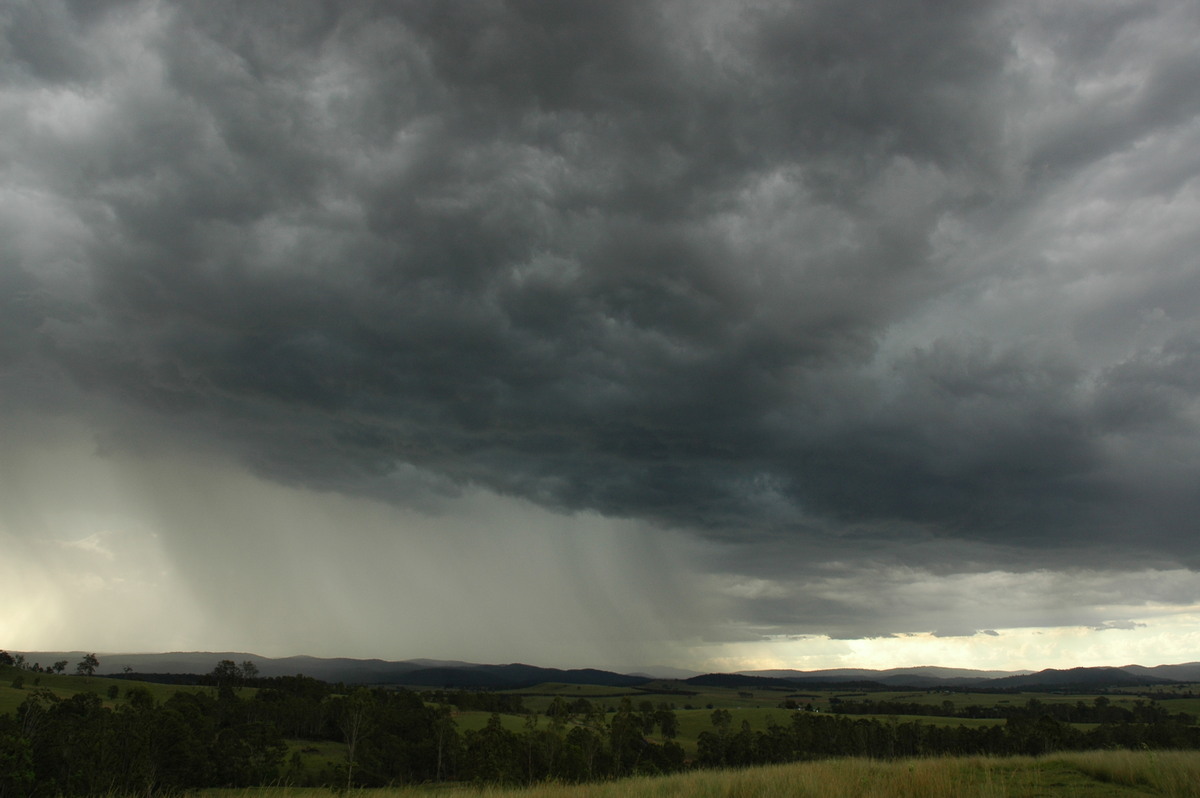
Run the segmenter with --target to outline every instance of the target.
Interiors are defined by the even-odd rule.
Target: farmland
[[[1080,768],[1079,751],[1090,748],[1149,749],[1161,758],[1137,762],[1193,762],[1200,745],[1195,685],[1083,692],[909,690],[855,686],[740,688],[661,680],[629,687],[551,682],[507,690],[441,690],[393,685],[372,688],[330,684],[301,676],[229,681],[204,686],[159,684],[124,679],[25,671],[0,666],[0,739],[16,762],[28,761],[27,775],[12,793],[37,785],[36,794],[93,794],[98,788],[152,792],[226,785],[250,788],[279,781],[302,787],[377,787],[400,784],[467,782],[511,786],[557,781],[575,784],[654,775],[668,778],[645,783],[649,794],[685,794],[685,783],[710,794],[772,794],[771,777],[798,784],[816,773],[831,779],[827,759],[878,785],[925,783],[971,778],[981,794],[1055,794],[1037,791],[1059,778],[1079,795],[1155,794],[1145,773],[1124,783]],[[954,777],[925,757],[958,757]],[[769,765],[733,775],[711,771]]]

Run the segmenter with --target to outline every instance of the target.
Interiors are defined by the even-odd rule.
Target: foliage
[[[21,691],[18,711],[0,717],[0,797],[182,792],[209,787],[246,787],[282,781],[298,786],[352,788],[453,781],[498,785],[570,784],[683,771],[692,767],[731,768],[861,756],[878,762],[926,756],[1016,756],[1098,748],[1200,749],[1200,731],[1185,713],[1168,713],[1153,702],[1033,701],[994,708],[1005,720],[991,725],[945,724],[943,719],[969,710],[963,703],[923,704],[943,725],[908,719],[792,710],[773,722],[763,707],[740,709],[734,702],[686,713],[682,723],[671,704],[632,694],[607,704],[564,693],[546,696],[539,715],[526,708],[538,696],[456,691],[419,694],[400,689],[348,688],[301,676],[254,680],[258,689],[244,690],[247,668],[225,660],[210,674],[212,686],[188,690],[124,682],[88,684],[83,677],[47,675],[49,686]],[[512,715],[493,710],[484,721],[459,729],[461,706],[517,709]],[[689,759],[676,737],[695,740],[695,754]],[[1085,729],[1060,717],[1102,719]],[[1108,780],[1120,783],[1119,769],[1111,769]],[[111,696],[115,685],[123,684],[124,697]],[[730,693],[729,702],[747,698]],[[75,693],[58,689],[73,684]],[[705,728],[693,726],[703,716]]]
[[[85,655],[81,661],[76,665],[76,672],[80,675],[91,677],[99,666],[99,661],[95,653],[90,653]]]
[[[1130,706],[1116,706],[1105,696],[1097,696],[1090,703],[1079,699],[1072,703],[1062,702],[1044,702],[1038,698],[1029,698],[1024,705],[995,704],[988,706],[976,704],[961,706],[948,699],[937,706],[915,701],[879,700],[849,700],[833,697],[830,703],[832,711],[841,714],[868,715],[922,715],[939,717],[1011,719],[1046,714],[1063,723],[1156,723],[1173,720],[1189,726],[1196,721],[1190,713],[1171,713],[1158,702],[1135,699]]]

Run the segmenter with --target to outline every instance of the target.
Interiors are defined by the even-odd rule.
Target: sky
[[[1200,6],[1190,0],[924,0],[317,1],[7,0],[0,5],[0,617],[0,649],[123,652],[198,650],[634,669],[654,665],[706,670],[936,665],[1004,670],[1200,660]]]

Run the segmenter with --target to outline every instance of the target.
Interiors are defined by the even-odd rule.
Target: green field
[[[949,705],[958,710],[968,707],[1024,706],[1032,698],[1046,705],[1092,703],[1102,695],[1112,706],[1131,708],[1136,702],[1148,703],[1148,698],[1131,690],[1100,693],[1018,692],[960,692],[940,690],[855,691],[844,688],[814,689],[810,688],[765,690],[691,686],[684,683],[659,681],[635,688],[546,683],[523,689],[499,692],[520,695],[527,710],[543,714],[555,696],[561,696],[569,701],[584,698],[608,712],[614,711],[623,698],[629,698],[636,707],[643,701],[669,704],[681,718],[692,713],[707,718],[713,709],[727,709],[733,714],[735,727],[745,718],[755,728],[764,727],[766,717],[773,716],[779,722],[785,722],[789,711],[779,706],[790,698],[802,707],[809,705],[818,712],[830,712],[834,698],[850,701],[903,702],[938,708]],[[1172,713],[1187,712],[1200,716],[1200,698],[1168,698],[1159,702]],[[923,719],[929,722],[975,725],[981,720],[986,724],[1003,721],[915,715],[908,719]],[[1179,685],[1165,695],[1200,691],[1200,685]],[[893,715],[867,715],[863,717],[898,717]]]
[[[811,705],[818,712],[829,712],[832,699],[902,702],[938,707],[948,704],[958,709],[970,706],[1021,706],[1032,699],[1048,704],[1091,703],[1102,694],[1034,692],[1006,693],[958,692],[939,690],[856,691],[843,688],[749,689],[692,686],[681,682],[659,681],[635,688],[549,683],[503,692],[520,695],[527,711],[543,714],[557,695],[570,701],[581,698],[608,712],[614,711],[624,697],[630,699],[636,708],[642,701],[670,705],[679,717],[684,737],[692,737],[708,727],[712,709],[728,709],[733,716],[734,728],[747,720],[754,729],[765,728],[768,717],[786,724],[790,711],[779,706],[789,698],[801,706]],[[156,702],[163,702],[176,692],[207,689],[194,686],[169,685],[66,674],[34,673],[0,665],[0,714],[13,712],[33,689],[44,688],[63,698],[79,692],[91,692],[101,696],[109,707],[125,703],[127,690],[135,685],[149,690]],[[863,717],[915,719],[938,724],[984,725],[1004,721],[927,716],[868,715]],[[1200,698],[1165,698],[1159,702],[1172,713],[1187,712],[1200,716]],[[1131,707],[1137,702],[1147,702],[1144,687],[1141,695],[1131,689],[1103,693],[1113,706]],[[490,713],[467,712],[456,718],[461,729],[481,728]],[[1164,696],[1200,692],[1200,686],[1192,684],[1155,689]],[[505,726],[515,731],[523,728],[523,718],[505,720]],[[107,695],[112,685],[118,688],[118,698],[112,701]],[[256,691],[245,687],[239,694],[247,698]],[[18,676],[24,684],[18,689],[11,685]]]
[[[1017,757],[890,761],[843,759],[724,772],[687,770],[670,777],[635,779],[585,786],[465,791],[453,784],[405,791],[363,790],[364,796],[406,795],[505,795],[553,798],[558,796],[663,795],[762,796],[789,795],[940,795],[1023,796],[1186,795],[1198,797],[1200,752],[1107,752],[1091,754],[1057,754],[1037,759]],[[713,759],[711,736],[703,747],[697,744],[703,733],[714,731],[714,710],[728,712],[730,739],[743,728],[773,736],[772,727],[791,728],[797,713],[827,715],[836,702],[871,701],[952,711],[972,706],[1023,708],[1031,699],[1048,708],[1061,704],[1093,706],[1101,698],[1113,707],[1147,707],[1153,694],[1168,713],[1194,712],[1200,698],[1169,696],[1194,694],[1196,686],[1099,694],[950,692],[942,690],[866,691],[844,689],[747,689],[708,687],[665,681],[632,688],[552,683],[497,693],[520,696],[525,711],[499,715],[501,727],[518,735],[551,726],[544,712],[559,697],[571,705],[584,698],[597,715],[574,714],[566,724],[587,723],[604,737],[616,726],[616,712],[625,704],[634,710],[671,708],[678,724],[675,740],[682,748],[684,761],[666,769],[689,768],[689,761],[755,761]],[[80,692],[98,695],[104,707],[119,709],[128,702],[129,690],[146,689],[160,705],[178,692],[217,692],[214,688],[152,684],[116,679],[28,672],[0,666],[0,714],[10,714],[35,691],[46,690],[63,699]],[[286,756],[275,783],[334,783],[344,776],[348,748],[343,742],[325,737],[318,741],[286,739]],[[1007,724],[1003,719],[911,714],[842,715],[843,718],[878,720],[889,733],[905,734],[909,724],[975,728]],[[451,718],[459,735],[486,729],[493,712],[452,710]],[[303,791],[252,789],[244,791],[209,791],[214,796],[300,796]],[[254,701],[257,690],[239,689],[234,700]],[[644,737],[655,744],[664,744],[659,727]],[[435,705],[411,696],[405,699],[432,711]],[[485,691],[471,695],[501,706]],[[327,693],[323,701],[338,702],[347,697]],[[1083,731],[1097,724],[1067,724]]]
[[[607,713],[613,712],[624,698],[630,699],[635,707],[647,700],[656,706],[665,703],[673,707],[679,723],[678,741],[689,756],[695,756],[697,739],[703,731],[712,731],[712,713],[715,708],[729,710],[735,731],[745,723],[754,731],[765,731],[771,723],[787,725],[794,711],[778,706],[789,698],[801,706],[811,705],[816,712],[830,712],[832,699],[902,702],[940,708],[948,704],[959,710],[968,707],[1024,706],[1031,698],[1046,704],[1092,704],[1101,694],[1026,692],[1015,693],[955,692],[940,690],[855,691],[843,688],[814,690],[750,690],[733,688],[695,687],[676,682],[655,682],[639,688],[616,688],[603,686],[547,683],[509,692],[521,695],[527,711],[543,714],[557,695],[570,701],[583,697]],[[914,722],[938,726],[980,727],[1005,724],[1004,719],[947,717],[932,715],[869,714],[851,716],[875,719],[888,723]],[[491,712],[456,712],[453,718],[459,731],[484,729]],[[1130,691],[1102,694],[1112,705],[1130,707],[1147,699]],[[1163,704],[1170,712],[1196,712],[1200,699],[1167,699]],[[526,730],[526,717],[519,715],[501,715],[501,725],[514,733]],[[1195,690],[1196,685],[1184,685],[1176,689],[1182,693]],[[1087,730],[1095,725],[1080,723],[1074,727]],[[651,735],[647,738],[661,743],[659,736]]]
[[[14,713],[34,690],[45,689],[64,699],[81,692],[91,692],[101,697],[106,706],[115,707],[127,703],[126,695],[129,689],[136,686],[148,690],[157,703],[164,701],[177,692],[202,690],[207,688],[184,685],[168,685],[95,676],[89,677],[71,674],[35,673],[0,664],[0,714]],[[117,689],[117,699],[109,699],[109,691],[114,685]],[[247,688],[242,694],[249,695],[254,691]],[[19,680],[21,684],[19,688],[12,685]]]

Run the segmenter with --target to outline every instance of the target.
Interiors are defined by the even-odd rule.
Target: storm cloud
[[[1127,628],[1139,607],[1200,605],[1195,519],[1200,517],[1200,181],[1200,12],[1192,2],[791,2],[174,3],[14,1],[0,11],[0,399],[10,431],[47,412],[83,425],[107,458],[214,458],[245,469],[263,484],[445,517],[483,493],[564,519],[602,518],[689,549],[681,580],[724,597],[718,617],[688,616],[686,636],[813,634],[835,638],[1056,625]],[[161,524],[180,555],[205,537],[178,500],[179,522]],[[480,535],[522,540],[500,524]],[[9,535],[31,534],[10,510]],[[964,595],[996,597],[964,608]]]

